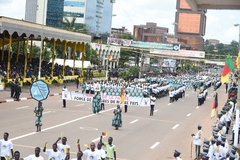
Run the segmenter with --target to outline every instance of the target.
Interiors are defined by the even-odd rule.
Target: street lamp
[[[238,80],[238,87],[237,100],[236,115],[236,121],[235,130],[234,135],[235,133],[234,140],[234,145],[237,146],[238,142],[238,132],[239,128],[238,130],[239,122],[239,118],[240,102],[240,76],[239,78],[240,74],[240,68],[237,68]],[[234,24],[235,27],[239,27],[239,42],[238,47],[239,51],[238,55],[240,52],[240,24]],[[238,59],[237,60],[238,62]]]
[[[141,60],[139,74],[139,78],[140,80],[142,69],[142,67],[143,63],[142,65],[143,53],[143,49],[141,55]],[[145,27],[143,27],[142,30],[142,37],[141,41],[144,42],[144,30],[149,29]]]
[[[175,38],[176,32],[176,26],[179,24],[177,22],[173,22],[172,25],[174,25],[174,42],[175,44],[175,40],[176,36]]]

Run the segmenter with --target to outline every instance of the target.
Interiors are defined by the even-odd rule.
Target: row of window
[[[78,7],[85,7],[85,2],[69,1],[64,1],[64,6]]]
[[[84,13],[80,13],[79,11],[79,13],[73,12],[64,12],[64,16],[67,17],[71,17],[84,18]]]

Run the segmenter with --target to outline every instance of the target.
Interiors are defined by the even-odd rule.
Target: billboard
[[[198,51],[184,50],[180,50],[176,52],[177,51],[167,51],[155,49],[150,49],[150,53],[155,54],[169,56],[187,57],[200,58],[205,58],[205,52],[203,51]]]
[[[162,66],[163,67],[175,67],[176,65],[176,60],[172,59],[164,59]]]
[[[179,51],[180,49],[180,44],[178,43],[164,43],[148,42],[136,41],[124,39],[114,38],[108,38],[107,44],[112,45],[117,45],[131,47],[136,48],[153,49],[165,50],[172,51]]]

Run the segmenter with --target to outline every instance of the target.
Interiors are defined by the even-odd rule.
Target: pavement
[[[1,91],[0,92],[0,103],[4,103],[13,102],[17,100],[13,98],[11,98],[10,92],[10,88],[8,87]],[[62,85],[51,84],[50,86],[49,84],[50,94],[49,92],[49,97],[52,96],[58,96],[62,94],[63,83]],[[20,96],[20,101],[22,101],[32,99],[31,95],[30,94],[30,86],[23,86],[22,88],[21,86],[22,92]],[[77,90],[76,83],[74,82],[68,82],[70,83],[66,83],[66,85],[69,91],[71,91],[80,92],[78,91],[82,88],[81,87],[80,85],[78,88]],[[105,76],[103,79],[103,77],[101,78],[95,78],[92,80],[88,80],[88,82],[91,82],[97,80],[105,80]]]
[[[192,139],[191,134],[197,132],[197,125],[201,123],[203,132],[202,139],[211,137],[212,127],[216,122],[215,118],[211,119],[210,117],[212,106],[214,101],[212,88],[210,88],[207,100],[202,106],[197,106],[197,95],[191,90],[187,90],[185,98],[179,100],[173,103],[169,103],[169,98],[165,97],[156,101],[154,116],[149,116],[149,107],[128,106],[128,113],[122,113],[123,126],[119,130],[115,130],[111,125],[113,115],[113,111],[117,105],[105,104],[105,109],[98,114],[92,114],[92,104],[88,102],[71,101],[67,101],[67,107],[62,109],[62,101],[60,96],[51,96],[43,102],[44,107],[42,132],[37,132],[34,125],[35,117],[33,112],[34,108],[37,104],[36,100],[30,99],[16,102],[0,104],[1,110],[0,115],[1,119],[0,124],[0,134],[6,131],[10,133],[9,139],[13,142],[14,150],[19,150],[22,158],[34,153],[35,146],[43,147],[45,142],[49,142],[48,150],[63,132],[68,139],[67,143],[71,146],[71,158],[76,158],[77,147],[76,140],[80,139],[81,150],[85,150],[87,145],[91,142],[97,143],[102,132],[108,132],[108,137],[104,137],[102,141],[106,142],[109,136],[113,137],[113,142],[116,146],[117,150],[117,160],[164,160],[173,159],[173,153],[175,149],[179,150],[183,159],[194,160],[194,145],[192,145]],[[224,92],[224,85],[219,91],[219,111],[227,100],[227,96]],[[61,91],[62,86],[50,86],[51,94],[56,94]],[[68,90],[77,90],[74,82],[67,84]],[[23,95],[29,96],[28,88],[23,90]],[[10,95],[10,91],[5,89],[5,94],[6,98]],[[227,135],[229,141],[232,132]],[[45,159],[47,158],[42,151],[41,154]],[[0,93],[1,97],[4,94]]]

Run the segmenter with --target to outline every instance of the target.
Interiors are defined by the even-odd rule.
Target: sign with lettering
[[[31,97],[37,101],[42,101],[48,98],[48,96],[50,92],[48,85],[48,84],[41,80],[39,80],[34,82],[33,82],[30,88],[30,93]]]
[[[62,94],[62,99],[78,101],[91,102],[92,102],[94,95],[92,94],[83,94],[79,92],[63,91]],[[125,97],[125,100],[124,104],[132,106],[150,106],[150,98],[136,97]],[[110,96],[102,95],[102,99],[101,99],[103,103],[110,104],[120,104],[120,96]]]

